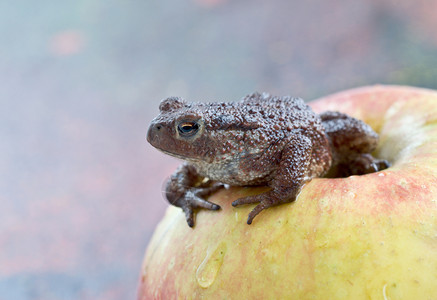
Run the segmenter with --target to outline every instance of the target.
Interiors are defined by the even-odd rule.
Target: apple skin
[[[252,225],[246,225],[246,218],[253,205],[235,208],[230,205],[235,199],[264,191],[266,187],[222,189],[209,199],[223,208],[219,211],[202,211],[198,213],[194,230],[188,227],[183,213],[179,208],[169,207],[164,218],[158,226],[148,247],[141,271],[138,299],[376,299],[437,299],[437,92],[424,89],[394,86],[372,86],[342,92],[310,103],[315,111],[338,110],[364,120],[380,134],[380,144],[374,155],[389,160],[393,165],[387,170],[367,175],[333,179],[315,178],[304,187],[295,202],[270,208],[256,217]]]

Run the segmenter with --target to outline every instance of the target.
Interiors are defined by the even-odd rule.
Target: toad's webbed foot
[[[379,159],[373,159],[373,160],[369,165],[369,167],[365,169],[365,173],[362,174],[366,174],[376,172],[389,168],[391,165],[387,160]]]
[[[386,169],[392,165],[386,160],[378,159],[374,158],[371,154],[362,154],[358,156],[345,162],[340,163],[337,168],[338,168],[338,176],[345,177],[353,175],[362,175],[380,171]]]
[[[236,206],[241,205],[259,203],[248,215],[247,224],[251,224],[254,218],[263,210],[273,206],[288,202],[291,202],[295,200],[294,198],[288,199],[281,199],[278,194],[273,191],[269,191],[264,193],[240,198],[232,202],[232,206]]]
[[[194,218],[194,209],[200,209],[219,210],[220,206],[204,199],[210,195],[223,187],[223,184],[211,181],[199,176],[194,168],[187,164],[183,164],[170,179],[167,183],[166,190],[166,197],[170,204],[182,208],[185,214],[187,223],[191,227],[193,227],[195,223]]]
[[[170,203],[176,206],[181,207],[185,214],[187,223],[190,227],[194,227],[195,223],[194,218],[194,209],[198,209],[201,208],[211,210],[219,210],[220,206],[204,199],[206,197],[223,187],[223,185],[218,184],[210,187],[204,188],[191,188],[187,189],[184,195],[176,200],[174,203]]]

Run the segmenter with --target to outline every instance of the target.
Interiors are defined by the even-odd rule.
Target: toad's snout
[[[152,122],[150,126],[149,127],[146,138],[148,142],[154,146],[159,138],[160,135],[162,134],[163,126],[161,123],[157,122]]]

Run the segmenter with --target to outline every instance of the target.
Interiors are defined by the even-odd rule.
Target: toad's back
[[[275,174],[282,157],[282,152],[288,145],[290,141],[296,142],[302,137],[310,141],[312,145],[311,155],[308,162],[309,167],[304,176],[310,178],[323,175],[329,169],[330,161],[329,143],[324,133],[320,118],[299,98],[285,97],[273,97],[267,94],[260,94],[256,93],[248,96],[238,102],[224,103],[210,103],[202,104],[197,108],[202,111],[206,131],[210,134],[210,141],[214,140],[218,150],[213,156],[212,161],[194,159],[190,160],[203,176],[233,185],[252,185],[267,184]],[[299,153],[294,153],[292,157],[299,157]]]

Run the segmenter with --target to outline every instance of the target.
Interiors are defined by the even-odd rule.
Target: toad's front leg
[[[281,154],[281,159],[277,170],[272,181],[267,184],[271,187],[270,191],[260,194],[237,199],[231,204],[234,206],[257,203],[259,204],[248,214],[247,224],[251,224],[254,218],[263,210],[273,206],[294,201],[305,182],[309,180],[306,177],[308,169],[310,165],[310,160],[312,152],[312,144],[310,139],[304,136],[297,135],[286,143]]]
[[[202,208],[212,210],[219,210],[220,206],[203,199],[224,186],[221,184],[209,181],[205,181],[205,178],[199,175],[194,167],[188,164],[183,164],[170,178],[166,185],[166,197],[170,204],[182,208],[185,214],[187,223],[191,227],[193,227],[195,223],[194,218],[194,209]]]

